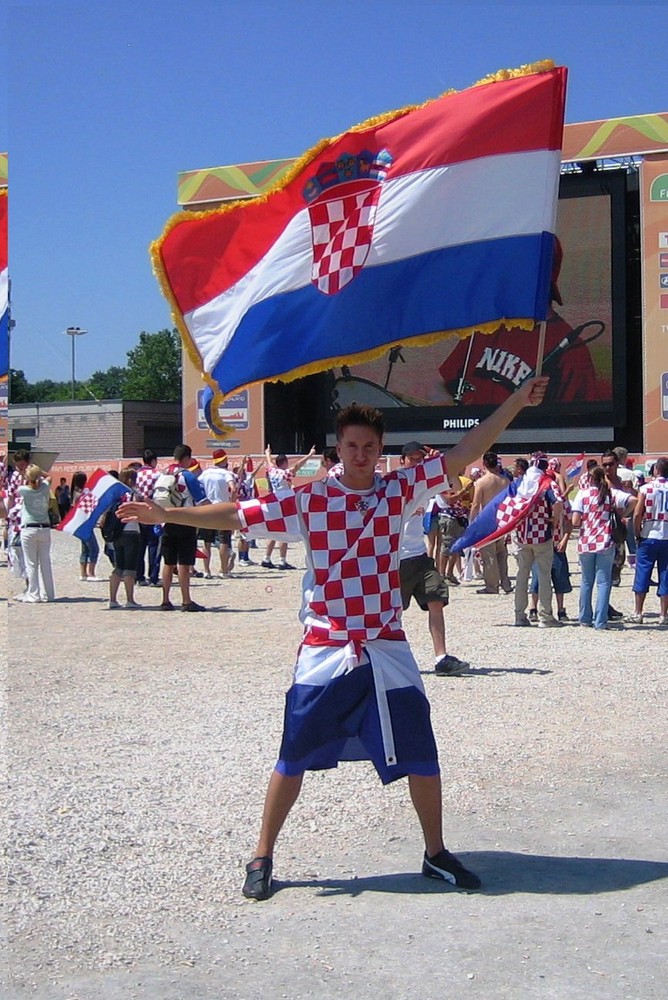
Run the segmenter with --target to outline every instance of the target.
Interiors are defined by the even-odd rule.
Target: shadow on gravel
[[[478,894],[494,896],[522,893],[566,895],[571,894],[588,895],[622,890],[668,877],[668,863],[655,861],[599,858],[558,857],[504,852],[457,853],[461,861],[479,875],[483,882],[483,887]],[[349,879],[318,879],[298,881],[274,881],[274,892],[292,888],[310,887],[320,889],[319,896],[357,896],[367,892],[403,894],[427,894],[444,891],[453,891],[453,887],[447,883],[425,878],[418,874],[405,872]]]
[[[530,668],[526,668],[518,667],[514,668],[508,667],[486,667],[475,668],[470,668],[460,675],[437,675],[433,669],[420,670],[420,673],[425,676],[439,676],[444,679],[457,680],[464,678],[475,676],[484,676],[509,673],[522,674],[548,675],[554,672],[548,669]]]

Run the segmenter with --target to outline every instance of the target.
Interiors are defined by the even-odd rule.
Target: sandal
[[[268,899],[272,892],[272,873],[273,863],[270,857],[257,857],[246,865],[246,878],[242,890],[243,895],[248,899],[263,900]]]

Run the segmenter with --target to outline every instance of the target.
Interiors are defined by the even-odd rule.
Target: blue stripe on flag
[[[544,319],[549,298],[549,275],[553,236],[547,233],[449,247],[388,264],[366,268],[337,295],[325,296],[312,285],[264,300],[247,311],[212,374],[225,394],[240,385],[276,376],[279,353],[281,372],[287,372],[319,359],[340,358],[431,331],[454,330],[488,322],[496,317]]]

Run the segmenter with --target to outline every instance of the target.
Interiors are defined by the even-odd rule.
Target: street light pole
[[[75,339],[79,336],[85,335],[88,331],[79,327],[68,327],[65,332],[65,334],[71,337],[71,397],[73,401],[75,398],[75,388],[76,384],[75,377]]]

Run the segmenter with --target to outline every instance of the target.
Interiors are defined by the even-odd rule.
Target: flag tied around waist
[[[9,291],[8,268],[8,204],[7,189],[0,189],[0,376],[7,375],[9,368]]]
[[[153,264],[190,357],[208,385],[207,418],[215,432],[217,408],[223,398],[253,383],[291,379],[379,356],[391,345],[419,346],[452,335],[492,332],[502,322],[530,330],[547,315],[562,139],[566,70],[547,63],[502,72],[464,91],[374,118],[335,138],[323,140],[294,163],[271,191],[256,199],[230,203],[212,211],[176,214],[151,248]]]
[[[101,469],[97,469],[88,479],[85,487],[76,504],[56,527],[60,530],[73,535],[84,541],[90,538],[99,519],[113,504],[121,499],[128,491],[128,487]]]
[[[511,532],[525,519],[545,491],[554,486],[554,479],[535,467],[531,467],[519,482],[513,481],[487,503],[461,536],[451,546],[451,552],[456,553],[472,546],[479,548]]]

